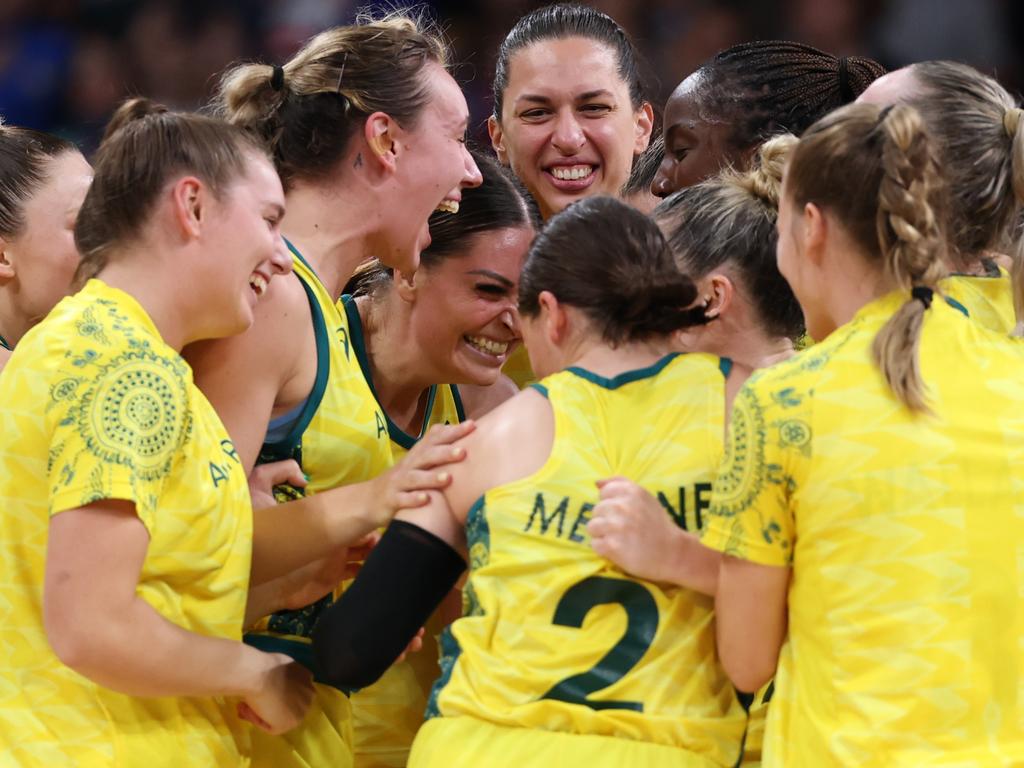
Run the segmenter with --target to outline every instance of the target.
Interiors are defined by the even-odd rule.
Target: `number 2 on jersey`
[[[659,620],[656,602],[648,590],[639,583],[623,579],[593,576],[583,580],[571,587],[563,596],[556,607],[552,623],[562,626],[581,628],[588,613],[597,605],[620,604],[627,613],[627,628],[622,638],[588,671],[568,677],[553,686],[542,698],[583,705],[596,710],[607,709],[624,709],[643,712],[643,703],[634,701],[598,701],[586,698],[591,694],[610,686],[624,677],[642,658],[652,643],[657,630]]]

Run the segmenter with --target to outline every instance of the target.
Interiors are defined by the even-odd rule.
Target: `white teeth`
[[[249,283],[258,296],[262,295],[266,291],[267,285],[266,279],[262,276],[257,274],[250,275]]]
[[[441,203],[437,206],[436,210],[453,214],[458,213],[460,205],[458,200],[441,200]]]
[[[556,166],[551,169],[551,174],[556,178],[562,180],[578,180],[588,177],[593,171],[593,165],[578,165],[574,166]]]
[[[473,336],[475,337],[466,336],[465,339],[470,345],[479,350],[494,355],[501,355],[506,353],[509,347],[509,343],[493,341],[483,337]]]

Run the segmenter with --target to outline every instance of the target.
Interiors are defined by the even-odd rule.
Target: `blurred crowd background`
[[[208,99],[220,74],[232,61],[247,60],[282,63],[309,37],[325,27],[351,21],[359,9],[376,5],[346,0],[0,0],[0,113],[7,122],[59,132],[92,151],[108,116],[125,95],[144,94],[175,108],[196,108]],[[756,38],[782,38],[805,42],[837,55],[869,55],[891,68],[922,59],[949,58],[967,62],[997,77],[1016,95],[1024,85],[1024,0],[596,0],[590,3],[612,15],[633,35],[651,67],[656,108],[660,108],[675,85],[714,52],[735,43]],[[486,137],[484,122],[491,109],[490,89],[494,56],[500,41],[521,14],[544,3],[522,0],[435,0],[425,4],[430,15],[444,25],[456,51],[457,76],[464,85],[473,116],[472,131],[477,140]]]

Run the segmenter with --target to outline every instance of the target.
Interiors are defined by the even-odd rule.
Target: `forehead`
[[[864,92],[856,99],[856,103],[868,103],[880,106],[887,106],[912,97],[919,88],[911,67],[905,67],[884,75],[872,82]]]
[[[277,172],[269,160],[261,153],[247,150],[246,156],[245,172],[234,184],[257,200],[283,204],[284,196],[279,176]]]
[[[665,107],[664,118],[666,127],[673,124],[685,121],[694,121],[699,119],[697,97],[697,92],[703,84],[704,76],[699,70],[689,76],[679,84],[669,97]]]
[[[81,202],[77,198],[83,197],[92,179],[92,169],[81,153],[76,150],[72,150],[60,154],[47,160],[45,166],[45,179],[32,198],[46,199],[46,204],[55,203],[54,198],[75,197],[77,202]]]
[[[424,112],[445,123],[459,124],[468,121],[469,114],[464,94],[458,84],[450,74],[439,64],[432,62],[426,68],[424,76],[430,90],[430,95]]]
[[[588,38],[571,37],[538,41],[515,52],[509,61],[509,77],[505,99],[514,99],[522,93],[552,96],[562,94],[573,95],[596,90],[627,91],[627,86],[619,74],[615,51],[610,46]]]

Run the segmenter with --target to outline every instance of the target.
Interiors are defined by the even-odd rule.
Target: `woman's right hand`
[[[420,507],[428,502],[428,490],[442,490],[451,483],[451,474],[441,468],[462,461],[466,456],[465,448],[453,444],[470,434],[475,428],[475,422],[468,420],[456,425],[434,425],[396,466],[373,481],[379,485],[376,496],[379,500],[377,507],[381,516],[380,525],[386,525],[399,510]]]
[[[284,654],[259,652],[264,667],[260,674],[261,684],[255,692],[244,697],[237,710],[240,717],[275,735],[284,733],[299,725],[312,702],[314,694],[313,678],[308,669]]]

